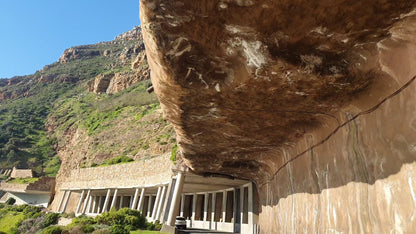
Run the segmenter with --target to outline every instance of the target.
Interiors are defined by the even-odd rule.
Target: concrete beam
[[[130,208],[133,209],[135,209],[138,201],[138,198],[139,188],[136,188],[133,200]]]
[[[93,196],[93,200],[92,198],[93,201],[91,213],[96,213],[95,210],[96,212],[97,199],[99,198],[97,196]]]
[[[68,191],[64,190],[59,203],[57,211],[60,212],[61,211],[61,207],[64,200],[64,198],[66,194],[66,192]]]
[[[157,193],[154,205],[153,207],[152,214],[151,216],[153,220],[156,220],[157,209],[158,209],[160,197],[161,195],[162,187],[158,187]]]
[[[102,213],[107,211],[107,208],[110,196],[111,190],[112,189],[108,189],[107,192],[106,196],[102,210]]]
[[[172,196],[173,192],[172,187],[172,179],[168,185],[166,192],[166,195],[162,210],[162,217],[160,221],[163,223],[165,223],[167,221],[168,211],[168,205],[171,201]]]
[[[211,218],[210,229],[214,229],[213,228],[212,224],[213,225],[215,221],[215,217],[216,201],[216,193],[214,193],[216,192],[212,193],[212,205]]]
[[[88,190],[86,197],[84,201],[82,212],[82,214],[85,214],[87,206],[88,201],[89,203],[90,198],[90,194],[91,190]]]
[[[164,199],[166,191],[166,186],[163,186],[161,192],[157,208],[156,217],[155,215],[155,220],[159,220],[160,221],[161,210],[164,202]]]
[[[209,197],[208,193],[205,193],[204,196],[204,206],[203,221],[205,222],[207,221],[208,211],[208,197]]]
[[[185,200],[185,196],[183,193],[181,196],[181,200],[180,215],[182,217],[184,217]]]
[[[101,214],[103,207],[102,209],[103,204],[102,201],[102,197],[100,194],[99,198],[97,210],[97,214]]]
[[[193,194],[192,205],[192,213],[191,220],[193,221],[195,220],[196,212],[197,199],[197,195],[195,194]]]
[[[122,194],[120,197],[120,200],[119,209],[121,209],[123,205],[124,197]]]
[[[66,198],[61,212],[63,213],[63,211],[64,213],[67,207],[68,202],[71,194],[71,191],[68,191],[67,196]]]
[[[173,217],[177,214],[179,207],[180,198],[182,193],[185,177],[185,176],[184,172],[179,171],[177,177],[173,194],[172,199],[171,205],[169,210],[170,212],[168,216],[167,225],[172,226],[174,226],[175,221],[176,217]]]
[[[78,214],[80,210],[82,202],[82,201],[84,197],[85,190],[82,190],[80,198],[77,206],[75,214]]]
[[[110,208],[110,212],[111,210],[115,205],[117,198],[118,189],[116,189],[114,191],[113,198]]]
[[[222,209],[222,222],[225,222],[226,214],[227,197],[227,191],[223,191]]]
[[[138,210],[141,212],[143,212],[144,199],[145,195],[144,196],[145,192],[145,188],[142,188],[140,197],[139,202],[137,207],[137,211]]]
[[[151,218],[152,210],[151,211],[152,206],[151,205],[153,201],[153,195],[149,195],[149,200],[148,205],[147,214],[146,216],[150,218]]]

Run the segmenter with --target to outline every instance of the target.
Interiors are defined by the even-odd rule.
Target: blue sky
[[[103,41],[109,41],[119,34],[129,30],[140,24],[139,17],[139,0],[15,0],[0,0],[0,78],[9,78],[16,75],[27,75],[41,69],[46,65],[56,61],[66,48],[78,45],[91,44]]]

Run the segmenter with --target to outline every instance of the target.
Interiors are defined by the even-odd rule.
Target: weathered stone
[[[259,215],[260,230],[264,233],[311,233],[331,230],[343,232],[414,232],[415,174],[416,145],[414,78],[416,71],[416,30],[415,1],[298,1],[190,1],[142,0],[141,5],[141,20],[148,61],[152,72],[152,81],[166,117],[175,127],[184,163],[196,172],[225,174],[257,181],[260,206]]]
[[[99,93],[106,93],[107,89],[108,88],[111,81],[114,76],[114,73],[109,73],[111,74],[106,74],[98,75],[95,79],[88,82],[88,91],[90,92]]]

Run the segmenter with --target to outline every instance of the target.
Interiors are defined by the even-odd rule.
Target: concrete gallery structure
[[[74,170],[65,182],[61,184],[56,196],[52,209],[58,212],[75,212],[77,216],[83,214],[94,216],[113,209],[117,210],[126,207],[139,210],[146,215],[149,221],[159,221],[173,227],[176,216],[180,215],[186,218],[188,227],[231,232],[244,233],[255,233],[257,220],[256,197],[252,183],[248,181],[221,177],[205,177],[194,174],[186,168],[177,169],[169,160],[169,155],[163,155],[136,162],[105,167],[89,168]]]

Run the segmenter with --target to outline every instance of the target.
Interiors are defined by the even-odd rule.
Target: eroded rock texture
[[[251,179],[257,183],[260,201],[259,219],[261,231],[265,233],[280,232],[284,233],[328,231],[376,232],[409,231],[414,229],[416,150],[415,103],[413,78],[416,74],[416,1],[346,1],[313,1],[219,0],[184,1],[142,0],[141,5],[142,28],[154,87],[166,116],[174,124],[185,164],[198,173],[216,173]]]

